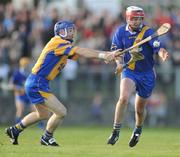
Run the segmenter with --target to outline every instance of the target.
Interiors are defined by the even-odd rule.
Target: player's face
[[[72,40],[73,40],[76,35],[77,31],[75,27],[71,27],[73,28],[68,28],[67,33],[67,39]]]
[[[69,28],[62,29],[59,31],[59,35],[65,39],[66,40],[68,40],[72,42],[74,38],[75,37],[77,32],[76,27],[67,27]]]
[[[143,21],[143,18],[141,17],[132,17],[130,21],[129,20],[129,25],[131,28],[131,29],[135,30],[139,29],[139,28]]]

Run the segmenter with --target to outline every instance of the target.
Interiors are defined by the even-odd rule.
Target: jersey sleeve
[[[78,60],[79,56],[80,55],[75,54],[73,55],[68,57],[68,59],[70,59],[76,61]]]
[[[159,52],[160,48],[164,47],[163,46],[159,39],[157,38],[159,37],[156,37],[152,39],[148,42],[150,46],[153,50],[154,53],[157,54]],[[153,34],[154,34],[155,31],[151,28],[147,30],[145,34],[145,38]]]
[[[120,29],[118,29],[113,36],[112,40],[111,49],[112,51],[118,49],[123,49],[124,45],[123,47],[122,34],[121,36],[122,32],[121,34]]]
[[[72,46],[72,44],[67,43],[65,44],[60,44],[54,51],[55,55],[60,56],[58,55],[62,55],[73,56],[75,54],[76,48],[75,46]]]

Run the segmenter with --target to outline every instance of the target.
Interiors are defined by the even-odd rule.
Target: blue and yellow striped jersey
[[[73,47],[72,43],[66,40],[64,40],[59,36],[55,36],[49,41],[42,51],[35,65],[32,70],[32,73],[45,78],[48,80],[52,80],[59,74],[66,64],[67,63],[67,59],[77,60],[78,56],[75,54],[75,50],[78,48],[74,46]]]

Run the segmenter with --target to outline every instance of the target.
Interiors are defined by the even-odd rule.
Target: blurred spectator
[[[149,100],[148,104],[147,105],[148,118],[149,122],[148,121],[149,125],[150,126],[164,126],[166,123],[167,106],[167,102],[165,94],[160,90],[156,90],[152,95]]]
[[[94,122],[98,122],[99,123],[103,121],[102,116],[102,107],[101,109],[102,103],[102,97],[100,93],[95,93],[92,104],[91,105],[91,113],[92,119]]]
[[[119,9],[119,13],[114,17],[110,11],[111,10],[103,10],[102,13],[98,14],[89,8],[86,8],[85,1],[81,0],[77,1],[79,8],[75,9],[65,5],[65,1],[56,1],[56,5],[51,5],[55,1],[45,0],[14,0],[5,2],[7,1],[0,2],[0,80],[7,82],[8,78],[10,72],[14,71],[14,68],[17,67],[19,59],[24,56],[31,57],[34,62],[36,60],[42,50],[42,48],[53,35],[53,24],[59,20],[67,19],[75,22],[78,30],[78,36],[77,34],[76,44],[85,47],[103,50],[108,50],[110,47],[112,34],[116,29],[119,24],[123,24],[124,20],[124,10]],[[165,65],[158,61],[158,73],[160,80],[160,84],[163,85],[172,82],[174,83],[174,87],[179,91],[177,84],[179,82],[180,72],[178,72],[180,61],[180,10],[178,5],[174,5],[166,6],[165,4],[161,6],[156,4],[155,6],[148,4],[146,2],[141,5],[145,4],[147,20],[146,22],[156,29],[164,22],[168,22],[172,24],[172,28],[169,34],[160,38],[169,50],[170,54],[170,59]],[[100,90],[103,92],[110,92],[104,88],[106,85],[114,87],[113,83],[113,66],[110,65],[106,66],[103,62],[94,60],[92,61],[86,61],[88,59],[80,58],[78,63],[82,66],[70,64],[70,69],[67,69],[69,74],[73,75],[73,67],[76,73],[82,70],[84,78],[88,79],[87,83],[90,87],[89,90]],[[64,89],[68,89],[63,91],[65,97],[71,92],[73,81],[77,77],[74,75],[74,79],[69,79],[67,71],[63,74],[68,81],[68,85],[61,83],[61,88],[64,84]],[[126,6],[128,2],[123,0],[122,4]],[[171,81],[174,77],[173,72],[175,75],[176,81]],[[167,86],[165,86],[167,91],[170,93]],[[171,94],[173,99],[175,94]],[[78,66],[82,68],[77,69]]]
[[[10,84],[12,85],[12,88],[14,92],[15,102],[16,112],[15,119],[15,123],[19,123],[20,122],[23,115],[27,108],[29,111],[29,108],[31,112],[35,111],[34,105],[32,105],[28,97],[25,92],[24,88],[24,84],[26,79],[30,73],[31,70],[30,67],[31,62],[29,58],[27,57],[22,57],[19,62],[19,66],[14,72],[10,80]],[[44,129],[44,122],[42,121],[41,120],[38,124],[38,126],[42,129]]]
[[[56,22],[57,22],[59,18],[59,14],[57,9],[55,8],[53,8],[50,13],[50,16],[45,16],[43,19],[43,28],[44,28],[42,32],[42,39],[44,46],[49,40],[49,39],[53,37],[54,35],[54,26]]]
[[[8,3],[4,5],[0,5],[0,40],[7,40],[9,43],[13,43],[7,45],[7,51],[6,55],[10,60],[5,62],[8,64],[17,62],[18,59],[23,56],[28,56],[34,59],[38,57],[41,50],[43,46],[53,35],[53,27],[54,23],[63,18],[74,20],[77,26],[79,34],[76,42],[81,46],[88,47],[96,49],[106,50],[110,48],[111,36],[119,23],[123,23],[124,19],[123,14],[123,10],[119,12],[116,17],[112,16],[109,10],[103,10],[102,13],[97,15],[93,12],[84,6],[84,1],[80,4],[81,8],[73,11],[73,12],[66,6],[60,10],[56,6],[48,7],[48,1],[41,1],[32,3],[32,1],[25,1],[20,5],[14,6],[15,1]],[[171,36],[164,37],[162,40],[172,48],[172,53],[176,48],[177,42],[173,42],[172,40],[177,41],[180,33],[179,25],[180,25],[179,15],[180,13],[179,9],[175,6],[171,6],[167,8],[164,8],[157,5],[156,9],[154,10],[153,14],[145,13],[155,18],[151,21],[153,21],[155,27],[165,22],[168,22],[172,24],[174,29],[172,31]],[[89,62],[85,61],[83,64],[90,65],[100,66],[103,63]],[[0,53],[2,53],[3,49],[0,49]],[[12,50],[15,48],[17,50]],[[102,66],[100,69],[104,68]]]
[[[61,89],[63,94],[63,98],[66,99],[70,98],[72,96],[73,90],[73,85],[75,82],[75,80],[77,76],[78,65],[77,62],[76,62],[72,60],[68,60],[68,62],[66,66],[65,67],[62,72],[62,76],[64,81],[63,83],[64,85],[61,84]]]

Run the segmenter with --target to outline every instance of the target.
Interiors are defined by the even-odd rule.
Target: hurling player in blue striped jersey
[[[59,123],[61,123],[66,115],[67,111],[65,107],[54,95],[51,91],[49,87],[49,81],[54,80],[57,75],[59,74],[66,64],[68,59],[77,60],[79,56],[90,58],[97,58],[105,60],[106,62],[110,62],[115,60],[114,54],[110,52],[100,51],[95,50],[91,49],[78,47],[73,45],[73,39],[76,32],[76,28],[74,24],[70,21],[60,21],[55,24],[54,28],[54,32],[55,36],[47,43],[33,68],[31,73],[28,77],[25,84],[25,89],[28,96],[32,104],[34,104],[36,111],[32,112],[24,117],[21,121],[14,126],[7,128],[6,131],[7,135],[11,138],[12,144],[18,144],[18,137],[20,133],[27,127],[39,121],[44,119],[48,119],[46,129],[44,133],[41,138],[40,143],[47,146],[58,146],[58,145],[53,137],[53,134]],[[49,112],[52,112],[52,115],[50,116]]]
[[[131,138],[129,144],[130,147],[134,147],[139,140],[142,130],[144,120],[145,116],[145,107],[155,85],[155,72],[153,67],[154,63],[153,57],[156,53],[164,62],[168,57],[168,53],[163,47],[159,40],[155,38],[133,50],[135,55],[127,53],[116,60],[117,65],[116,69],[120,74],[122,70],[120,88],[120,94],[119,99],[116,105],[114,121],[113,129],[112,133],[109,138],[107,143],[113,145],[115,144],[119,137],[119,134],[123,119],[124,118],[129,99],[132,93],[136,90],[135,105],[135,127]],[[118,28],[113,37],[112,42],[112,50],[119,49],[123,50],[130,47],[135,44],[154,33],[153,29],[147,26],[143,23],[144,17],[144,12],[142,8],[134,6],[129,6],[126,11],[126,22],[128,23]],[[135,62],[131,62],[130,59],[134,60],[137,55],[141,55],[141,59]]]

